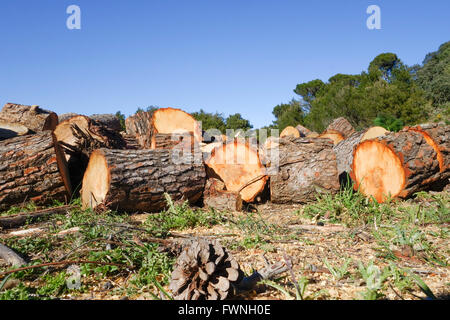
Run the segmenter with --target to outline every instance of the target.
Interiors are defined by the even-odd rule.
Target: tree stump
[[[69,201],[72,193],[69,174],[63,152],[53,137],[51,132],[46,131],[32,135],[17,137],[6,140],[0,142],[0,209],[6,209],[14,205],[20,205],[27,201],[33,201],[39,205],[43,205],[50,204],[54,200],[65,202]]]
[[[58,116],[53,112],[42,109],[38,106],[29,106],[21,105],[17,104],[7,103],[3,108],[0,113],[0,121],[4,121],[4,122],[21,124],[34,132],[39,132],[47,130],[54,130],[58,122]]]
[[[389,195],[392,197],[406,198],[417,192],[425,190],[429,187],[432,178],[439,170],[439,164],[437,159],[437,155],[433,148],[427,143],[422,134],[415,132],[401,132],[397,133],[391,133],[385,136],[374,139],[364,141],[358,144],[354,150],[353,156],[352,171],[350,175],[355,183],[355,189],[358,189],[367,196],[373,196],[380,203],[385,202]]]
[[[257,195],[263,191],[268,178],[264,167],[261,162],[257,151],[252,148],[248,142],[239,142],[237,140],[220,145],[212,151],[210,157],[204,161],[207,167],[208,177],[219,178],[226,184],[226,190],[240,193],[243,201],[250,202],[254,201]]]
[[[330,131],[331,130],[339,132],[343,134],[344,138],[351,136],[354,132],[355,134],[355,130],[351,124],[346,118],[342,117],[336,119],[327,127],[326,131]]]
[[[159,149],[155,150],[111,150],[103,148],[92,152],[83,180],[81,195],[83,208],[96,208],[100,206],[116,210],[130,212],[156,212],[166,208],[166,203],[164,193],[168,193],[174,200],[187,200],[192,204],[198,201],[203,193],[205,182],[205,169],[202,161],[194,161],[192,153],[177,158],[176,150]]]
[[[225,190],[225,184],[221,181],[217,179],[211,178],[207,180],[204,193],[203,192],[204,204],[205,208],[212,208],[219,211],[229,211],[231,212],[242,211],[242,205],[243,207],[242,199],[239,193]]]
[[[300,138],[296,139],[279,139],[279,152],[280,158],[279,163],[278,172],[270,177],[270,189],[271,201],[275,203],[306,203],[317,199],[318,194],[326,192],[333,194],[339,191],[340,186],[338,176],[336,155],[333,151],[333,144],[329,139],[305,138]]]

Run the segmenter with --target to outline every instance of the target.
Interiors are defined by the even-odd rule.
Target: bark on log
[[[29,129],[35,132],[39,132],[47,130],[54,130],[58,122],[58,117],[56,113],[52,112],[42,109],[38,106],[29,106],[21,105],[17,104],[7,103],[3,108],[0,113],[0,121],[5,121],[5,122],[22,124]]]
[[[221,181],[217,179],[211,178],[207,180],[204,193],[203,195],[204,199],[203,201],[206,208],[212,208],[221,211],[232,211],[230,212],[242,211],[242,199],[239,193],[225,190],[225,184]]]
[[[193,154],[182,155],[178,158],[175,150],[118,150],[100,149],[94,151],[91,155],[89,163],[83,179],[81,197],[84,208],[107,208],[129,212],[154,212],[162,210],[166,205],[164,193],[168,193],[174,201],[182,199],[194,203],[200,199],[205,186],[205,169],[202,161],[194,161]]]
[[[33,201],[39,205],[49,204],[53,200],[57,200],[65,202],[69,200],[72,192],[67,166],[63,152],[51,132],[46,131],[33,135],[18,137],[6,140],[0,142],[0,210],[5,209],[13,205],[21,204],[26,201]]]
[[[106,127],[86,116],[76,116],[60,123],[54,131],[55,136],[63,148],[67,162],[73,189],[76,190],[81,186],[81,182],[89,160],[89,157],[92,151],[99,148],[126,149],[126,143],[121,134]]]
[[[0,140],[3,140],[19,136],[22,136],[27,134],[31,131],[26,127],[18,123],[11,123],[1,120],[0,121]]]
[[[257,195],[263,191],[268,178],[264,167],[261,162],[258,151],[253,149],[248,143],[239,142],[236,140],[213,149],[209,158],[205,161],[208,177],[219,178],[224,182],[228,191],[232,191],[240,193],[243,201],[250,202],[254,201]]]
[[[135,115],[130,117],[125,120],[127,134],[136,136],[136,139],[143,149],[154,149],[156,146],[156,134],[167,134],[192,132],[195,139],[198,143],[202,142],[202,132],[197,121],[189,114],[179,109],[169,108],[163,108],[148,112],[139,112]]]
[[[355,134],[355,130],[351,124],[346,118],[342,117],[336,119],[327,127],[326,131],[333,130],[339,132],[343,134],[344,138],[351,136],[354,132]]]
[[[94,114],[89,116],[89,118],[99,123],[103,126],[109,129],[117,132],[121,132],[122,130],[121,124],[119,119],[116,115],[112,114]]]
[[[339,190],[340,186],[338,177],[336,156],[333,150],[333,145],[331,141],[327,139],[307,138],[301,138],[297,139],[280,139],[279,144],[279,154],[280,158],[278,172],[270,177],[270,187],[271,201],[275,203],[305,203],[316,200],[318,194],[325,192],[334,194]]]
[[[137,138],[133,135],[130,135],[124,132],[121,132],[122,137],[125,142],[125,149],[137,150],[141,149],[141,146],[136,139]]]
[[[287,126],[280,134],[280,138],[291,136],[295,138],[299,138],[300,136],[300,132],[295,128],[291,126]]]
[[[312,131],[301,125],[297,125],[299,126],[296,126],[296,128],[299,132],[301,137],[307,137],[310,133],[311,135]]]
[[[355,189],[358,189],[367,196],[372,196],[380,203],[385,201],[389,195],[392,197],[406,198],[417,192],[422,191],[427,189],[433,181],[433,177],[439,170],[439,165],[436,152],[425,140],[422,134],[415,132],[400,132],[398,133],[391,133],[385,136],[361,142],[354,150],[351,176],[355,184]]]
[[[450,175],[450,126],[443,123],[439,124],[424,124],[417,126],[404,128],[404,131],[411,131],[420,133],[428,144],[433,147],[433,148],[437,154],[437,158],[439,163],[439,171],[430,179],[436,181],[432,188],[437,190],[441,190],[449,183]]]
[[[159,133],[155,134],[153,141],[152,149],[171,149],[183,142],[185,145],[190,145],[193,149],[195,140],[192,132],[185,132],[183,133],[175,133],[167,134]]]

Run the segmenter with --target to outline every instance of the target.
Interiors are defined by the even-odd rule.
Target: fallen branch
[[[1,258],[11,265],[15,267],[21,266],[27,264],[26,261],[11,249],[8,247],[0,243],[0,258]]]
[[[6,229],[18,227],[22,226],[30,221],[35,221],[39,218],[42,218],[53,215],[66,213],[67,211],[72,209],[77,208],[77,206],[67,205],[64,206],[39,210],[32,212],[25,213],[25,212],[10,216],[0,217],[0,227]]]
[[[131,267],[127,265],[111,263],[96,261],[77,260],[73,261],[69,260],[64,261],[47,263],[46,263],[35,265],[19,268],[12,270],[0,273],[0,277],[2,277],[16,272],[28,270],[32,269],[37,268],[52,266],[74,264],[94,264],[99,265],[114,266],[122,268],[131,268]]]

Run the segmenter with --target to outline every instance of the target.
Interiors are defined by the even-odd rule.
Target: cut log
[[[64,114],[58,115],[59,121],[60,123],[64,121],[69,120],[71,118],[78,116],[80,116],[80,114],[74,113],[66,113]]]
[[[103,126],[111,130],[118,132],[122,131],[122,127],[119,119],[116,115],[112,114],[94,114],[89,116],[89,118],[99,123]]]
[[[0,243],[0,258],[2,259],[14,267],[19,267],[27,264],[27,263],[24,259],[11,249],[8,247]]]
[[[0,142],[0,210],[9,208],[10,206],[22,204],[27,201],[33,201],[39,205],[43,205],[50,204],[54,200],[65,202],[69,201],[72,191],[66,162],[63,152],[50,131],[46,131],[37,134],[13,138],[6,140]]]
[[[439,165],[436,152],[425,140],[422,134],[415,132],[401,132],[397,133],[391,133],[385,136],[370,140],[366,140],[355,147],[354,151],[351,176],[355,184],[355,189],[358,189],[367,196],[372,196],[380,203],[385,202],[389,195],[393,198],[397,197],[402,198],[406,198],[417,192],[425,190],[429,188],[430,180],[439,170]]]
[[[168,134],[160,133],[155,134],[152,143],[152,149],[171,149],[180,144],[183,143],[191,146],[191,150],[194,146],[195,139],[192,132],[184,132],[182,133],[172,133]]]
[[[295,128],[291,126],[287,126],[280,134],[280,138],[287,137],[287,136],[291,136],[295,138],[299,138],[300,136],[300,132]]]
[[[155,150],[119,150],[99,149],[92,152],[83,180],[81,195],[83,208],[90,208],[104,207],[116,210],[130,212],[155,212],[164,209],[166,205],[164,193],[168,193],[174,201],[182,199],[187,200],[192,204],[199,200],[204,189],[205,181],[205,168],[201,161],[192,161],[192,154],[178,160],[174,150],[159,149]]]
[[[343,134],[344,138],[351,136],[354,132],[355,134],[355,130],[351,124],[346,118],[342,117],[336,119],[328,126],[326,130],[327,132],[331,130],[336,131]]]
[[[381,127],[373,127],[363,131],[354,133],[348,137],[344,140],[335,145],[333,149],[337,156],[338,172],[342,179],[344,179],[343,174],[350,174],[351,170],[351,166],[353,161],[353,153],[354,147],[363,141],[376,138],[384,135],[390,132]]]
[[[45,209],[39,210],[32,212],[26,212],[13,215],[8,215],[0,218],[0,227],[4,229],[16,228],[24,225],[28,222],[33,222],[39,219],[42,219],[52,215],[60,214],[64,214],[68,212],[72,209],[76,208],[75,206],[67,205],[65,206]]]
[[[58,117],[56,113],[42,109],[38,106],[29,106],[21,105],[17,104],[7,103],[3,108],[0,113],[0,121],[4,121],[10,123],[16,123],[21,124],[27,128],[35,132],[39,132],[47,130],[54,130],[58,122]]]
[[[312,132],[310,133],[305,137],[310,138],[318,138],[320,135],[316,132]]]
[[[377,127],[372,127],[366,130],[364,135],[361,138],[361,142],[372,139],[387,135],[389,132],[389,131],[382,127],[376,126]]]
[[[300,138],[296,139],[280,139],[279,144],[279,152],[280,158],[278,172],[270,177],[270,187],[271,201],[275,203],[306,203],[311,201],[315,201],[320,193],[328,193],[333,194],[339,191],[340,187],[338,176],[336,155],[333,151],[333,144],[329,139],[305,138]]]
[[[231,212],[242,211],[242,199],[239,193],[225,190],[225,184],[221,181],[217,179],[211,178],[207,180],[204,193],[203,195],[204,199],[204,206],[207,208],[212,208],[221,211],[229,211]]]
[[[301,137],[307,137],[310,133],[311,135],[312,131],[301,125],[297,125],[296,128],[299,132]]]
[[[404,131],[411,131],[420,133],[428,144],[433,147],[434,150],[437,154],[437,159],[439,163],[439,172],[430,179],[435,181],[435,187],[439,190],[444,188],[449,183],[450,173],[450,126],[443,123],[438,124],[424,124],[417,126],[404,128]]]
[[[236,140],[213,149],[209,158],[205,160],[207,168],[208,177],[218,177],[225,183],[227,191],[232,191],[240,193],[243,201],[250,202],[254,201],[257,195],[263,191],[268,178],[266,174],[265,169],[261,162],[257,150],[255,150],[247,143],[239,142]]]
[[[189,114],[179,109],[169,108],[163,108],[148,112],[138,112],[137,114],[126,119],[126,130],[128,134],[136,136],[136,139],[143,149],[154,149],[156,146],[156,134],[168,134],[192,132],[195,140],[199,143],[202,142],[202,132],[198,122]]]
[[[99,148],[126,149],[126,143],[121,134],[103,126],[99,123],[86,116],[76,116],[64,121],[59,124],[54,131],[55,136],[63,148],[68,165],[73,190],[79,190],[82,180],[85,171],[92,151]]]
[[[341,133],[337,131],[333,130],[328,130],[318,136],[317,138],[323,139],[324,138],[330,139],[333,141],[334,145],[336,145],[343,140],[344,140],[344,135]],[[312,137],[311,135],[310,137]]]
[[[19,136],[27,135],[30,131],[28,128],[18,123],[11,123],[1,120],[0,121],[0,140],[3,140]]]
[[[125,149],[127,149],[136,150],[141,149],[141,145],[137,142],[136,138],[134,135],[130,135],[124,132],[121,132],[122,137],[125,142]]]

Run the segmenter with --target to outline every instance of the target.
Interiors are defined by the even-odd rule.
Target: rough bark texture
[[[150,149],[152,145],[153,128],[152,121],[152,116],[153,112],[139,112],[134,115],[129,117],[125,119],[126,131],[127,135],[134,136],[136,140],[142,149]]]
[[[450,126],[443,123],[438,124],[424,124],[417,126],[403,129],[406,131],[413,131],[422,134],[427,143],[436,151],[439,164],[439,171],[430,179],[436,181],[432,188],[439,190],[443,189],[449,183],[450,175]]]
[[[205,186],[205,168],[201,161],[194,161],[193,154],[178,155],[174,150],[118,150],[100,149],[94,151],[91,155],[88,167],[84,176],[81,194],[83,207],[104,207],[127,212],[154,212],[162,210],[166,205],[164,193],[168,193],[174,201],[182,199],[194,203],[200,199]]]
[[[6,261],[6,262],[14,267],[19,267],[27,264],[25,260],[11,249],[8,247],[0,243],[0,258]]]
[[[296,126],[296,128],[299,132],[300,133],[301,137],[307,137],[308,135],[312,133],[312,131],[301,125],[297,125],[299,126]]]
[[[379,202],[384,202],[389,194],[393,197],[407,198],[416,192],[427,190],[434,181],[433,178],[439,170],[439,165],[436,152],[425,140],[422,134],[415,132],[400,132],[398,133],[391,133],[385,136],[362,142],[354,149],[351,177],[355,183],[355,189],[360,189],[366,196],[372,196]]]
[[[54,139],[51,132],[42,132],[34,135],[13,138],[0,142],[0,210],[6,209],[13,205],[19,205],[27,201],[33,201],[39,205],[51,204],[54,199],[65,202],[70,199],[71,194],[70,179],[68,175],[65,159],[59,145],[54,143]]]
[[[22,136],[27,134],[31,131],[26,127],[18,123],[11,123],[1,120],[0,121],[0,140],[3,140],[11,138],[18,136]]]
[[[354,132],[355,134],[355,130],[349,121],[343,117],[341,117],[336,119],[327,127],[326,131],[333,130],[337,131],[343,134],[344,138],[351,136]]]
[[[365,131],[361,132],[356,132],[354,133],[346,139],[334,146],[333,150],[335,151],[337,159],[337,164],[338,174],[341,175],[347,173],[348,175],[351,171],[351,167],[353,160],[353,151],[354,147],[360,143],[362,137],[365,133]]]
[[[227,190],[240,193],[243,201],[251,202],[263,191],[268,178],[264,167],[261,162],[258,152],[247,142],[240,142],[237,140],[223,144],[212,150],[211,155],[205,161],[208,177],[219,178],[225,183]]]
[[[173,294],[175,300],[224,300],[230,297],[234,294],[234,287],[242,281],[244,274],[236,260],[232,257],[230,253],[216,241],[196,240],[189,245],[185,247],[176,262],[173,270],[169,287]]]
[[[271,201],[275,203],[305,203],[316,200],[318,194],[322,192],[336,193],[340,187],[338,176],[336,155],[333,151],[333,145],[331,141],[327,139],[318,139],[301,138],[297,139],[279,139],[279,154],[280,156],[278,172],[270,177],[270,185]]]
[[[211,178],[207,180],[204,193],[203,195],[204,199],[204,206],[208,208],[212,208],[221,211],[242,211],[242,206],[243,204],[242,199],[239,193],[225,190],[225,184],[221,181],[217,179]]]
[[[56,138],[60,143],[64,151],[72,183],[72,187],[75,191],[80,189],[82,179],[88,163],[90,154],[94,150],[99,148],[122,149],[126,149],[126,143],[121,134],[106,127],[86,116],[76,116],[60,123],[56,128],[54,132]]]
[[[125,149],[127,149],[136,150],[141,149],[141,145],[137,142],[136,138],[134,135],[130,135],[124,132],[121,132],[122,137],[125,142]]]
[[[122,129],[119,118],[116,115],[112,114],[94,114],[90,116],[89,117],[89,118],[99,123],[105,127],[111,130],[118,132],[122,131]]]
[[[42,109],[38,106],[29,106],[21,105],[17,104],[7,103],[3,108],[0,113],[0,121],[5,121],[11,123],[18,123],[23,125],[29,129],[35,132],[39,132],[47,130],[54,130],[58,122],[58,117],[56,113],[52,112]]]
[[[192,132],[187,132],[183,133],[179,133],[165,134],[157,133],[153,136],[152,143],[152,149],[171,149],[178,145],[182,143],[188,144],[194,146],[194,137]]]

